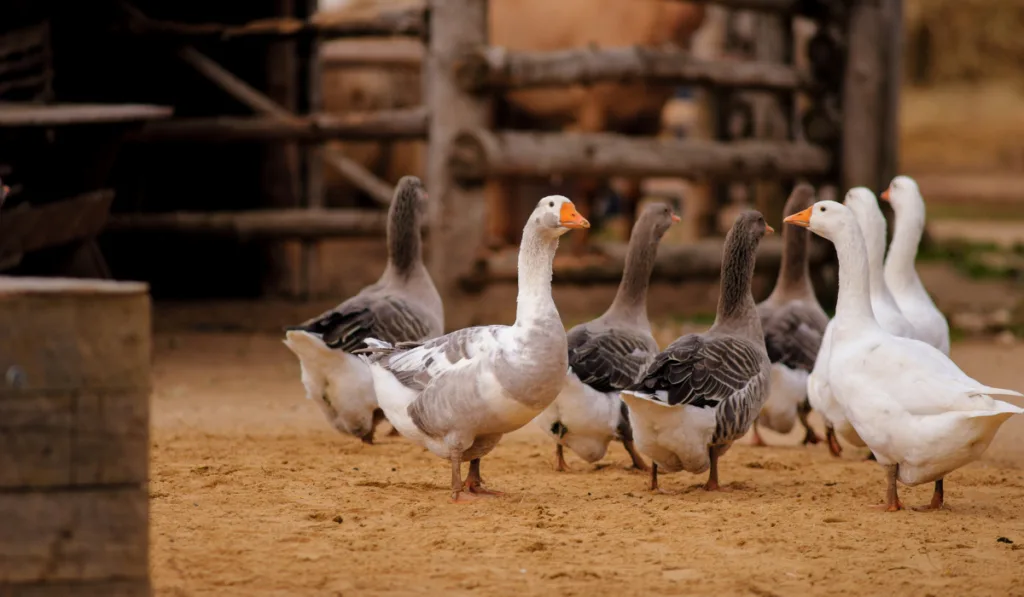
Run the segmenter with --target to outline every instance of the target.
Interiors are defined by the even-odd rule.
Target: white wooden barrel
[[[0,277],[0,596],[84,596],[134,597],[150,595],[148,556],[148,469],[151,342],[150,301],[146,284],[88,280]]]

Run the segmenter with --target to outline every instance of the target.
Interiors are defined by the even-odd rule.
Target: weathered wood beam
[[[278,39],[314,36],[323,38],[346,37],[413,36],[423,36],[426,30],[424,9],[419,6],[404,9],[383,11],[368,19],[333,18],[329,15],[319,15],[310,19],[283,17],[261,19],[238,25],[219,23],[190,23],[151,19],[138,13],[133,13],[125,24],[124,29],[134,35],[152,37],[167,37],[192,41],[226,41],[236,39],[257,37]]]
[[[511,52],[499,47],[490,47],[468,54],[459,64],[456,77],[462,89],[469,92],[482,92],[495,89],[513,89],[562,86],[603,82],[625,82],[641,80],[677,84],[698,84],[717,87],[736,87],[773,90],[793,90],[810,88],[814,82],[808,75],[791,66],[777,63],[749,61],[714,61],[695,59],[689,51],[673,47],[632,46],[615,48],[581,48],[549,52]]]
[[[796,12],[800,6],[802,0],[687,0],[695,3],[714,4],[733,10],[748,10],[769,12],[788,13]]]
[[[232,117],[186,118],[147,124],[129,136],[128,140],[142,142],[169,141],[193,141],[224,142],[247,141],[279,141],[284,140],[314,143],[332,140],[426,139],[428,113],[425,107],[407,109],[385,110],[362,113],[350,113],[339,116],[331,114],[322,114],[290,120],[283,120],[261,117]]]
[[[102,189],[63,200],[36,206],[22,204],[13,209],[5,210],[0,225],[0,261],[16,263],[19,256],[41,249],[60,246],[73,242],[95,237],[104,226],[115,194],[112,189]]]
[[[168,118],[173,114],[173,108],[168,106],[141,104],[45,104],[14,102],[2,102],[0,106],[0,127],[47,127],[78,124],[97,124],[140,121]]]
[[[848,38],[847,63],[844,78],[842,104],[842,184],[844,189],[860,186],[876,189],[882,188],[882,129],[884,125],[885,87],[886,70],[883,52],[886,34],[882,10],[876,3],[854,2],[850,8]]]
[[[298,108],[305,114],[316,114],[322,112],[324,96],[322,89],[322,64],[320,58],[321,37],[305,37],[298,40],[296,48],[300,65],[298,70],[299,92]],[[323,144],[304,145],[300,149],[304,188],[304,206],[308,209],[322,209],[325,205],[324,171]],[[303,296],[308,299],[317,294],[318,271],[320,262],[319,255],[320,245],[316,240],[302,240],[300,278],[300,286]],[[303,0],[295,6],[299,18],[313,18],[318,12],[320,0]]]
[[[294,123],[300,122],[300,118],[248,84],[189,45],[179,50],[179,55],[184,61],[236,99],[258,113],[270,116],[283,121]],[[335,148],[325,148],[323,153],[325,161],[358,188],[362,189],[376,201],[384,205],[389,205],[393,194],[393,187],[356,162],[347,157]]]
[[[885,72],[884,77],[884,86],[883,115],[881,137],[880,176],[883,186],[898,174],[899,156],[899,124],[901,85],[903,77],[903,45],[904,41],[903,0],[882,0],[886,34],[883,35]]]
[[[291,238],[304,239],[367,236],[379,236],[385,231],[387,215],[385,211],[295,208],[291,209],[228,212],[188,212],[111,214],[104,231],[163,232],[233,236],[242,240]]]
[[[666,245],[659,248],[652,277],[655,281],[678,282],[719,277],[721,268],[723,240],[719,238],[706,238],[691,244],[671,246]],[[599,247],[609,257],[605,262],[591,265],[560,266],[557,258],[553,272],[553,281],[560,283],[579,284],[618,284],[623,272],[627,245],[623,243],[599,243]],[[508,252],[493,256],[486,261],[483,267],[462,278],[463,287],[468,291],[476,291],[491,283],[515,283],[517,279],[515,252]],[[761,241],[757,257],[757,271],[772,272],[778,269],[781,263],[782,243],[780,237],[769,237]],[[809,258],[812,266],[823,263],[828,256],[821,243],[813,243]]]
[[[6,383],[0,385],[0,510],[3,520],[0,544],[0,593],[7,595],[116,595],[122,597],[151,596],[149,556],[149,473],[151,370],[151,302],[146,284],[60,278],[7,277],[0,280],[0,367],[6,372]]]
[[[191,46],[184,46],[177,52],[180,58],[204,77],[215,84],[228,94],[257,113],[267,115],[282,120],[298,120],[297,116],[217,63]]]
[[[466,94],[458,86],[455,76],[455,66],[467,48],[488,46],[488,3],[484,0],[430,0],[428,59],[424,61],[422,78],[425,104],[431,107],[426,176],[431,198],[430,206],[431,239],[429,248],[431,273],[445,304],[445,322],[448,329],[457,329],[473,322],[473,314],[466,309],[459,309],[460,278],[472,271],[480,251],[484,249],[484,235],[487,228],[485,206],[481,185],[462,185],[449,158],[451,146],[460,130],[491,127],[492,97]]]
[[[381,67],[415,69],[421,68],[424,52],[424,45],[416,40],[400,38],[357,39],[335,40],[321,44],[320,59],[324,68]]]
[[[556,174],[603,176],[675,176],[691,178],[727,177],[733,180],[822,174],[830,170],[831,160],[829,153],[822,148],[801,142],[759,141],[718,142],[701,140],[645,139],[613,134],[541,133],[475,130],[461,133],[454,141],[449,159],[452,170],[461,180],[476,181],[489,176],[548,176]]]

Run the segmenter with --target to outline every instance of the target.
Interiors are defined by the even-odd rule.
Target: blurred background
[[[422,3],[410,0],[263,0],[241,3],[148,0],[74,3],[9,0],[0,7],[0,178],[13,189],[0,215],[0,272],[11,275],[62,275],[144,280],[151,284],[158,328],[272,331],[334,305],[377,278],[384,265],[383,222],[391,186],[405,173],[426,178],[434,201],[442,201],[428,172],[430,109],[424,105],[423,57],[430,45]],[[636,0],[490,1],[489,43],[512,50],[542,51],[639,45],[683,49],[698,61],[778,63],[812,74],[814,85],[796,94],[634,80],[493,93],[493,128],[657,136],[669,140],[782,139],[827,149],[831,162],[824,168],[788,168],[766,178],[643,176],[638,180],[541,174],[466,185],[484,206],[480,241],[449,248],[466,264],[451,299],[471,306],[463,323],[510,321],[514,315],[514,256],[522,221],[539,196],[559,191],[575,199],[596,227],[587,238],[566,240],[556,270],[556,297],[567,326],[602,312],[613,296],[632,215],[643,201],[668,201],[684,219],[664,240],[650,303],[653,318],[669,322],[702,321],[715,311],[720,240],[739,209],[759,208],[777,229],[787,189],[800,178],[819,186],[823,198],[838,198],[851,180],[880,191],[895,172],[916,177],[927,203],[929,220],[919,268],[923,279],[957,336],[982,335],[1010,342],[1024,329],[1020,284],[1024,261],[1024,4],[1017,0],[911,0],[882,2],[873,41],[852,39],[853,2],[763,0],[704,3]],[[852,141],[850,117],[860,84],[878,91],[873,111],[861,110],[878,129],[873,142]],[[835,269],[829,246],[818,242],[814,270],[822,303],[834,302]],[[768,294],[778,265],[778,239],[770,240],[759,262],[757,294]],[[860,56],[876,61],[865,79],[852,76],[848,63]],[[850,161],[858,146],[872,163],[865,168]],[[746,9],[785,5],[785,13]]]

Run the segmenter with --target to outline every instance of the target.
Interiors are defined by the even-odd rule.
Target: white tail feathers
[[[667,408],[671,406],[667,402],[667,392],[660,390],[653,394],[640,392],[629,390],[623,390],[619,392],[621,398],[628,401],[627,397],[638,399]]]
[[[973,397],[984,395],[991,395],[1024,397],[1024,394],[1013,390],[983,386],[970,392],[969,395]]]
[[[325,344],[319,335],[299,330],[291,330],[286,332],[286,337],[282,342],[303,362],[312,364],[338,361],[341,351],[335,351]]]

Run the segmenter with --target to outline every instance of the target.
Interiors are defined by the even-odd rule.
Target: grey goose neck
[[[721,272],[721,282],[720,293],[716,315],[712,330],[732,330],[753,335],[755,326],[757,335],[762,334],[751,289],[757,250],[762,233],[758,233],[747,219],[754,217],[757,212],[747,212],[739,217],[725,239]],[[761,218],[761,227],[765,226]]]
[[[421,200],[422,184],[416,179],[410,181],[407,176],[400,181],[390,207],[387,226],[388,268],[396,276],[403,280],[422,267],[421,224]]]
[[[785,225],[782,230],[783,242],[783,250],[780,268],[773,295],[783,298],[806,298],[814,296],[809,274],[809,259],[811,235],[806,229],[797,226]],[[814,189],[810,185],[800,184],[793,190],[784,207],[783,218],[804,210],[814,204]]]
[[[647,322],[647,296],[651,277],[655,264],[660,236],[655,229],[655,221],[640,219],[634,227],[627,250],[623,274],[615,298],[606,315],[612,318],[640,322]]]

